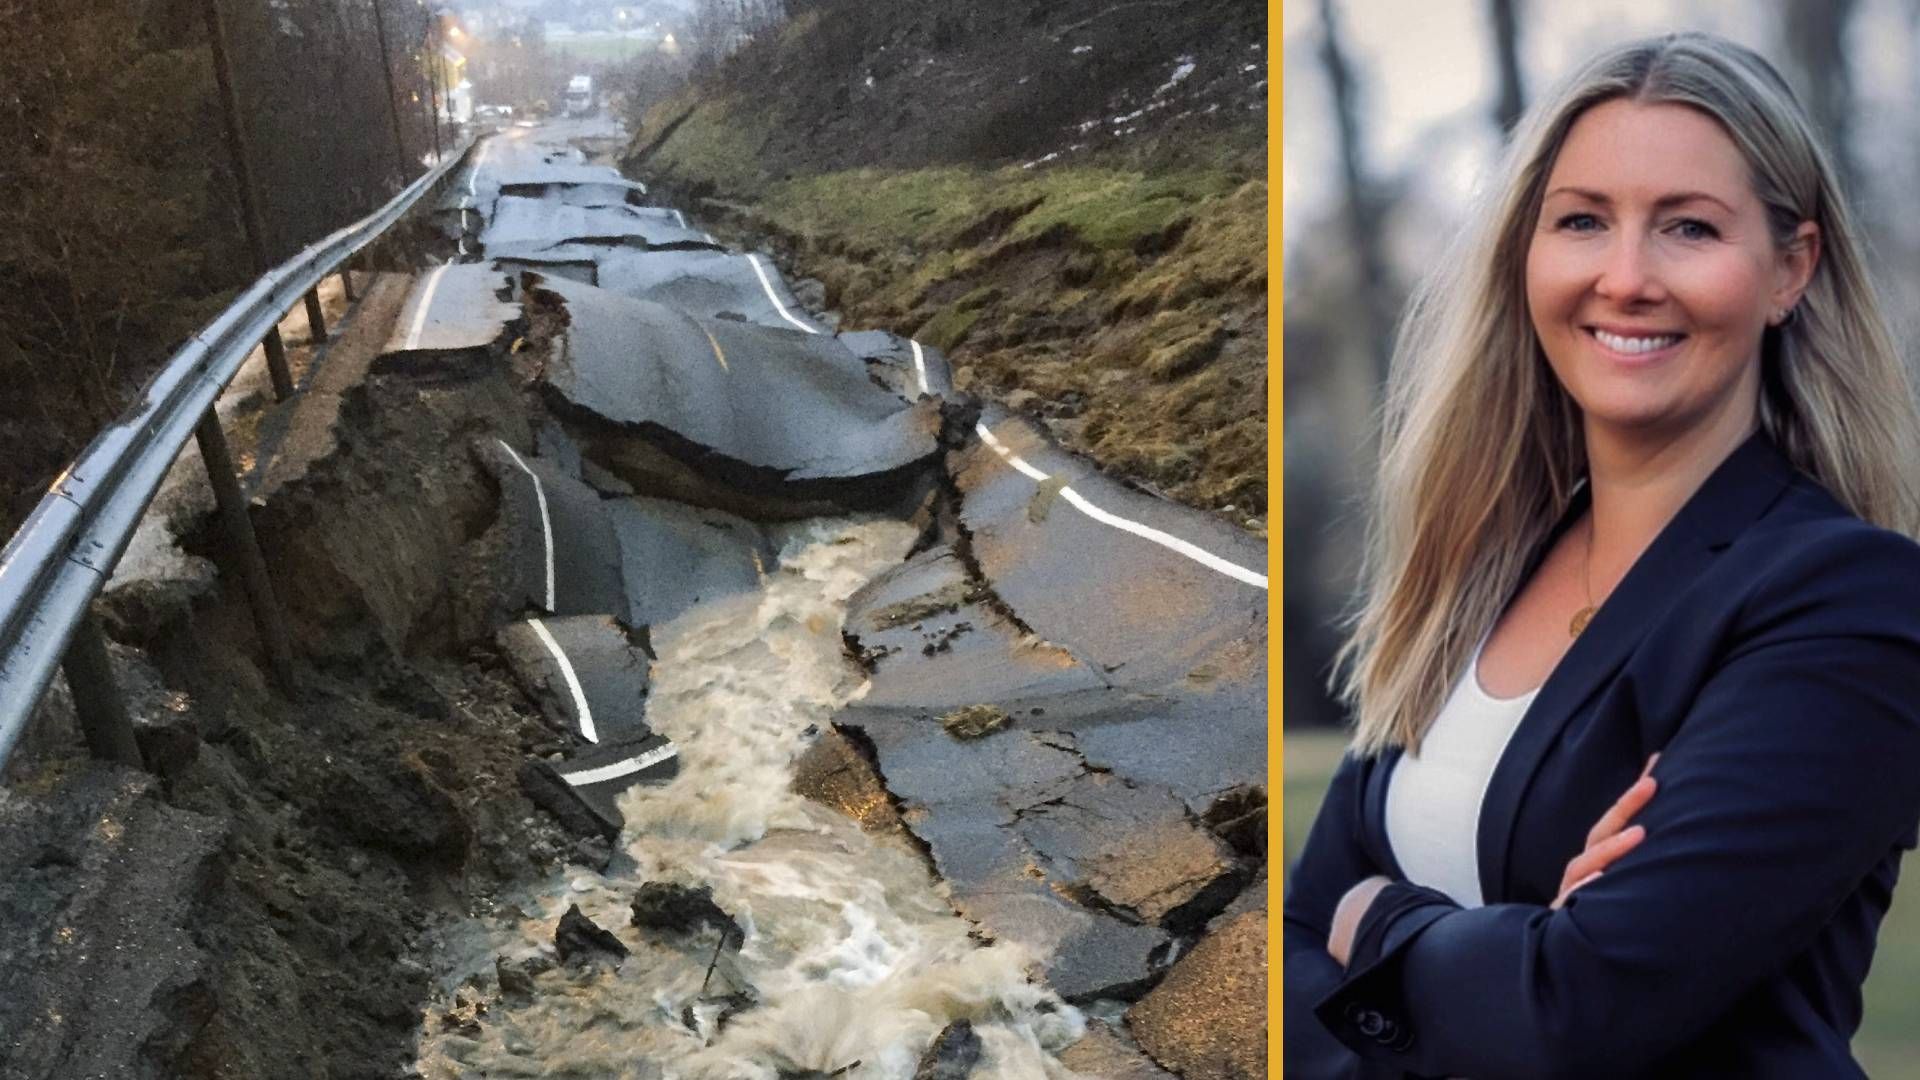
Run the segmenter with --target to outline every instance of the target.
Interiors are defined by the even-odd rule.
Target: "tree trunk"
[[[1495,120],[1502,132],[1510,132],[1525,108],[1524,87],[1518,59],[1518,37],[1517,0],[1488,0],[1488,8],[1499,80],[1499,95],[1494,108]]]
[[[1785,0],[1783,29],[1788,54],[1799,75],[1799,86],[1804,89],[1803,101],[1815,130],[1824,134],[1846,190],[1853,193],[1860,175],[1852,155],[1851,140],[1854,105],[1850,64],[1845,49],[1845,33],[1856,9],[1858,0]]]
[[[1367,312],[1368,349],[1373,358],[1376,377],[1384,382],[1390,360],[1392,344],[1391,336],[1396,317],[1387,298],[1391,294],[1383,252],[1380,208],[1366,181],[1358,116],[1358,97],[1353,76],[1342,48],[1332,0],[1319,0],[1322,29],[1321,59],[1328,78],[1335,111],[1349,239],[1353,249],[1357,288]]]

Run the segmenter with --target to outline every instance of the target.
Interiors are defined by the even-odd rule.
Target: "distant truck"
[[[592,80],[590,76],[582,74],[572,77],[568,85],[564,101],[564,111],[567,116],[584,116],[594,113],[595,104]]]

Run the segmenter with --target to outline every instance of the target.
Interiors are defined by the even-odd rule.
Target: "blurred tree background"
[[[0,318],[0,537],[10,536],[52,478],[102,425],[120,412],[161,360],[257,275],[248,255],[213,73],[204,0],[0,0],[7,47],[0,51]],[[271,258],[275,262],[382,203],[421,170],[435,139],[427,101],[432,14],[420,0],[219,0]],[[397,91],[389,102],[377,16],[382,18]],[[403,147],[396,153],[391,109],[399,110]]]
[[[1780,68],[1837,155],[1909,365],[1920,359],[1920,216],[1909,211],[1920,184],[1920,0],[1508,0],[1296,0],[1284,7],[1283,193],[1285,286],[1285,858],[1295,859],[1344,742],[1346,717],[1326,690],[1343,614],[1351,605],[1376,449],[1376,419],[1391,331],[1411,286],[1461,222],[1469,198],[1493,163],[1506,131],[1532,97],[1599,49],[1624,40],[1683,29],[1713,31],[1762,52]],[[1911,886],[1897,894],[1867,988],[1867,1019],[1854,1047],[1873,1077],[1920,1077],[1920,900]]]

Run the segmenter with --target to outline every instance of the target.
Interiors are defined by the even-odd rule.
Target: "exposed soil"
[[[210,869],[172,883],[191,945],[185,984],[167,993],[151,1033],[124,1024],[133,1075],[212,1077],[359,1077],[402,1074],[412,1059],[423,1004],[431,998],[435,926],[485,909],[502,890],[543,877],[568,858],[590,863],[606,854],[566,834],[525,796],[515,775],[528,754],[557,753],[565,744],[511,680],[491,643],[493,627],[513,615],[495,600],[497,538],[490,534],[497,492],[466,448],[471,439],[496,436],[528,448],[539,403],[523,389],[532,353],[466,356],[427,375],[373,374],[342,398],[332,446],[253,513],[299,653],[299,691],[292,699],[271,689],[261,671],[248,605],[209,521],[185,532],[185,548],[223,567],[214,583],[167,582],[118,592],[102,602],[123,684],[133,689],[147,761],[164,778],[156,797],[215,839]],[[16,926],[14,920],[84,911],[85,874],[18,880],[0,893],[0,910],[31,943],[9,967],[49,981],[10,997],[21,1009],[60,999],[59,980],[90,977],[62,959],[60,931]],[[63,685],[50,695],[9,769],[7,810],[69,795],[77,777],[103,768],[84,761]],[[58,1075],[83,1047],[95,1054],[105,1013],[52,1037],[0,1045],[16,1075]],[[141,948],[129,926],[81,926],[94,949]]]

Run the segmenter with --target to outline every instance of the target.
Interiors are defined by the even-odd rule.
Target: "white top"
[[[1477,845],[1480,810],[1493,770],[1538,690],[1510,699],[1493,698],[1479,685],[1478,670],[1481,649],[1476,649],[1462,676],[1426,734],[1418,757],[1403,754],[1391,775],[1385,810],[1387,834],[1395,858],[1410,882],[1440,890],[1464,907],[1482,907]]]

